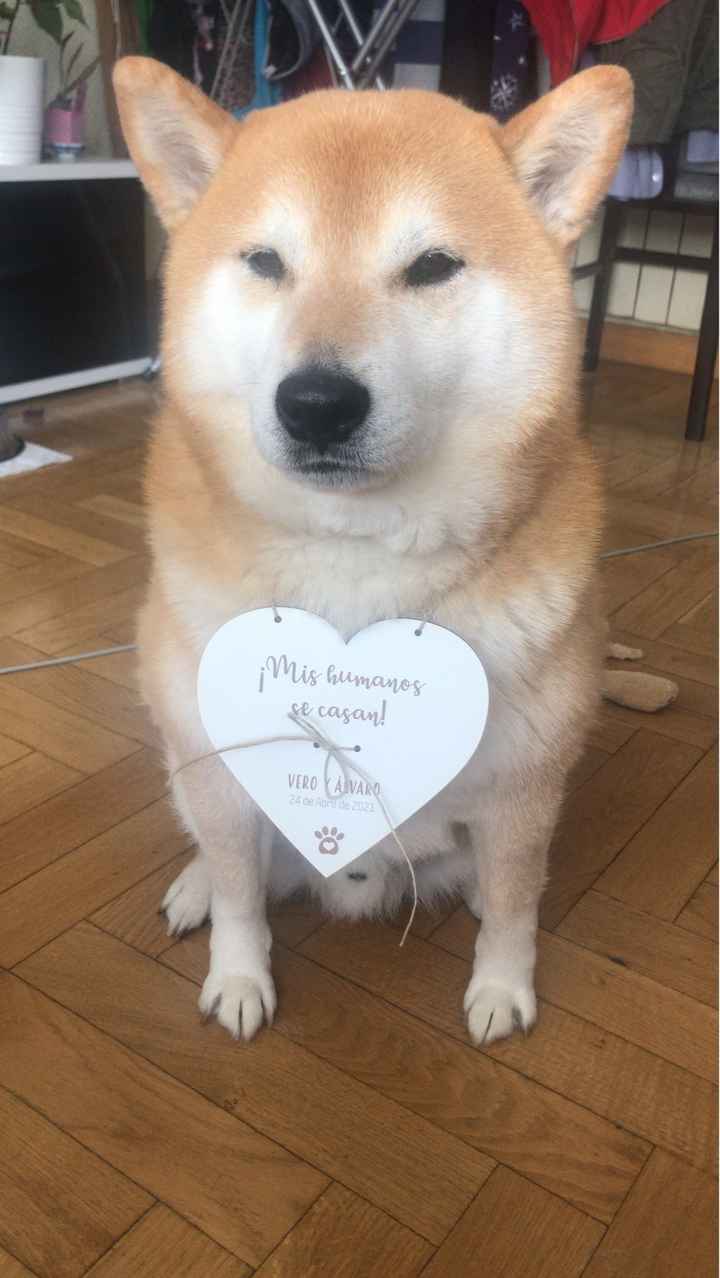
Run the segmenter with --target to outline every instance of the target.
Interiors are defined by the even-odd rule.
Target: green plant
[[[0,23],[7,23],[1,43],[2,52],[7,54],[12,33],[21,5],[27,4],[38,27],[51,37],[58,47],[59,90],[51,105],[67,107],[72,105],[74,91],[88,79],[100,61],[99,57],[94,58],[74,75],[76,65],[83,48],[82,42],[76,44],[71,53],[70,46],[77,32],[73,31],[65,32],[65,20],[79,23],[87,29],[87,24],[80,0],[0,0]]]

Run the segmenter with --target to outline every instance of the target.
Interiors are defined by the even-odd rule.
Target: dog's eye
[[[464,265],[463,261],[441,250],[429,250],[418,257],[405,271],[403,277],[405,284],[414,288],[443,283],[450,279],[460,271]]]
[[[243,254],[243,258],[254,273],[262,278],[279,281],[286,275],[286,269],[279,255],[273,249],[257,249],[250,252]]]

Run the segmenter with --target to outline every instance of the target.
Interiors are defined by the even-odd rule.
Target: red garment
[[[550,63],[551,82],[554,86],[570,76],[576,70],[581,57],[588,45],[608,43],[624,38],[648,22],[668,0],[522,0]]]

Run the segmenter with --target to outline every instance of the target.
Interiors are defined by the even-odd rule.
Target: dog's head
[[[174,73],[147,59],[129,58],[117,65],[115,81],[123,125],[132,156],[171,236],[167,273],[164,357],[168,392],[192,420],[196,435],[238,493],[283,481],[340,494],[396,485],[453,455],[456,466],[483,466],[498,450],[525,445],[566,399],[575,334],[566,256],[605,192],[626,140],[632,97],[630,78],[619,68],[596,69],[576,76],[503,127],[442,95],[419,92],[319,92],[235,122]]]

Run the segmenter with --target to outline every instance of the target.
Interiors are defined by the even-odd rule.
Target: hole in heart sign
[[[315,830],[315,836],[318,840],[318,850],[320,853],[332,855],[336,854],[339,848],[339,842],[344,839],[344,834],[335,827],[328,828],[327,826],[323,826],[320,830]]]

